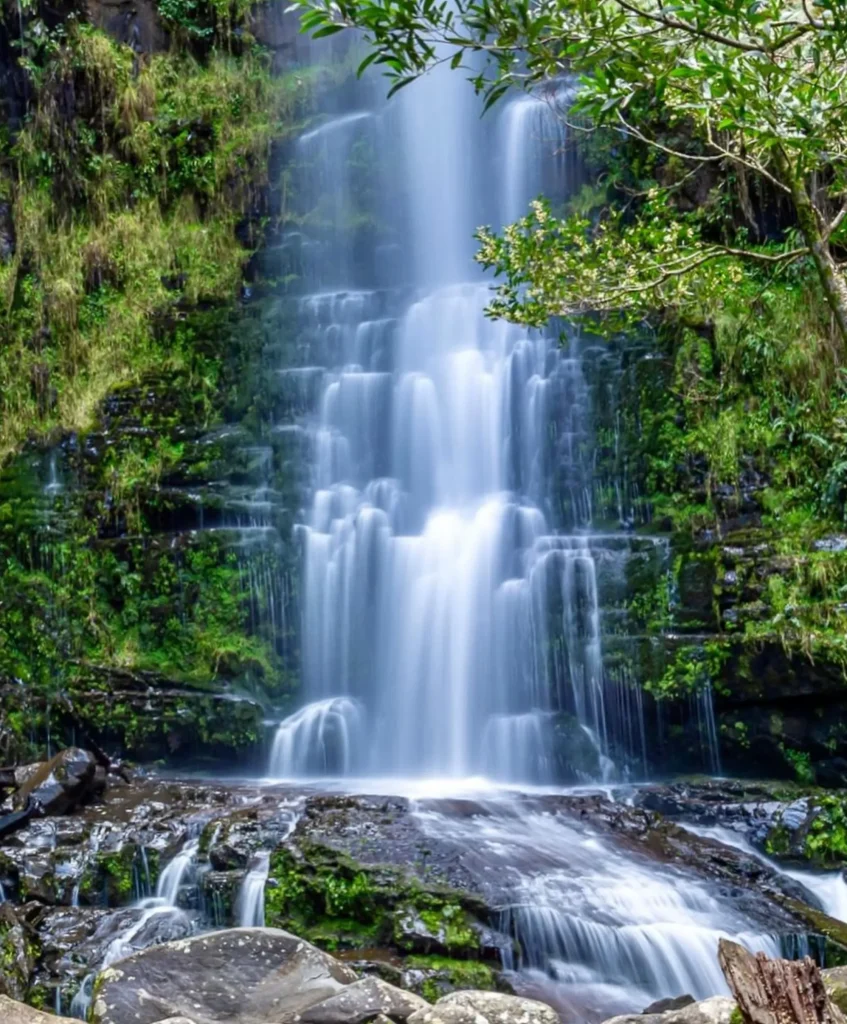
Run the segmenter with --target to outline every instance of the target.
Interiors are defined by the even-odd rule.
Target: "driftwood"
[[[818,967],[810,957],[795,961],[769,958],[760,952],[754,955],[736,943],[723,939],[719,943],[718,959],[722,970],[736,1000],[745,1024],[847,1024],[841,1010],[830,1000]]]

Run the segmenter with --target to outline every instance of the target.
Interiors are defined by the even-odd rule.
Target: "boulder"
[[[841,966],[821,970],[821,975],[830,998],[843,1013],[847,1014],[847,966]]]
[[[605,1022],[605,1024],[653,1024],[730,1024],[730,1020],[736,1005],[734,999],[724,996],[718,996],[699,1002],[695,1002],[679,1007],[656,1013],[635,1014],[616,1016]]]
[[[94,1024],[155,1024],[170,1017],[188,1016],[195,1024],[273,1024],[332,997],[357,980],[355,973],[338,961],[295,936],[281,930],[265,928],[237,928],[207,934],[148,948],[105,969],[97,978],[91,1019]]]
[[[0,994],[0,1021],[4,1024],[61,1024],[64,1020],[69,1024],[74,1024],[69,1018],[61,1017],[46,1013],[15,1001]]]
[[[398,988],[376,977],[367,977],[346,987],[337,994],[288,1019],[284,1024],[294,1024],[295,1019],[304,1024],[365,1024],[380,1015],[398,1024],[404,1024],[415,1012],[428,1010],[431,1006],[424,999],[412,993]]]
[[[482,991],[463,991],[450,994],[440,999],[436,1004],[417,1011],[408,1018],[408,1024],[560,1024],[560,1018],[556,1011],[548,1005],[534,1000],[499,993]]]
[[[16,795],[16,802],[19,807],[25,807],[31,799],[46,815],[59,815],[67,813],[94,793],[97,763],[93,753],[74,747],[65,749],[37,768],[20,787]]]
[[[660,999],[651,1004],[642,1011],[642,1015],[653,1015],[681,1009],[696,1002],[692,995],[686,994],[678,996]]]

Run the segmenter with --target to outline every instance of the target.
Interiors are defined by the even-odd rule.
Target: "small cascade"
[[[439,811],[437,802],[418,807],[418,819],[432,835],[457,841],[476,877],[489,879],[494,889],[488,898],[503,906],[500,929],[515,941],[504,945],[505,963],[520,991],[535,992],[566,1012],[566,1019],[602,1020],[669,995],[688,993],[699,999],[728,991],[717,961],[718,939],[731,936],[749,948],[777,957],[782,951],[779,937],[755,931],[720,890],[671,867],[625,852],[581,822],[527,807],[519,801],[502,798],[481,803],[477,814],[456,816]]]
[[[196,868],[196,864],[199,845],[199,839],[190,839],[183,848],[166,866],[160,874],[157,883],[155,899],[161,900],[165,905],[175,908],[178,904],[180,889],[186,880]]]
[[[181,851],[168,863],[159,876],[155,896],[141,899],[134,904],[137,915],[131,924],[111,941],[106,950],[100,970],[153,944],[182,938],[191,933],[194,924],[189,915],[178,906],[181,889],[196,872],[199,839],[192,837],[186,841]],[[70,1015],[87,1021],[91,1002],[95,972],[86,976],[70,1004]]]
[[[354,755],[359,745],[361,728],[361,708],[356,702],[347,698],[329,698],[306,706],[282,722],[276,732],[271,753],[270,774],[277,778],[302,777],[351,774],[354,764]]]
[[[239,927],[263,927],[265,923],[264,896],[265,885],[269,874],[270,854],[264,850],[255,856],[242,885],[237,904]]]
[[[788,869],[778,862],[764,855],[743,836],[730,828],[719,826],[701,826],[683,822],[683,827],[698,835],[714,839],[721,843],[740,850],[764,864],[773,871],[797,882],[810,894],[809,904],[816,905],[829,916],[847,923],[847,882],[842,871],[819,871]]]

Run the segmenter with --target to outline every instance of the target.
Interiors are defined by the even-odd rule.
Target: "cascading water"
[[[102,969],[129,955],[154,943],[185,937],[192,931],[192,923],[189,917],[178,905],[180,891],[196,867],[199,839],[193,838],[187,841],[180,852],[171,859],[158,878],[155,896],[142,898],[135,905],[137,914],[128,927],[117,934],[108,945],[101,965]],[[88,974],[70,1003],[70,1012],[72,1016],[87,1020],[92,997],[95,974]]]
[[[276,430],[306,432],[312,456],[311,506],[300,523],[303,705],[277,728],[268,774],[277,778],[339,776],[488,777],[511,785],[608,778],[626,762],[643,771],[645,752],[640,688],[625,667],[609,672],[602,659],[601,580],[616,575],[635,543],[631,535],[592,531],[597,483],[592,472],[591,391],[583,369],[588,344],[570,329],[565,342],[485,317],[490,291],[472,262],[474,227],[514,220],[538,191],[564,196],[572,167],[556,105],[568,103],[568,86],[558,86],[549,97],[515,96],[495,122],[480,120],[474,95],[463,80],[442,68],[385,104],[371,99],[365,85],[349,99],[351,106],[306,131],[296,148],[308,229],[293,242],[314,290],[300,299],[300,364],[279,370],[281,402],[289,419]],[[703,884],[633,857],[559,818],[503,805],[480,817],[425,810],[421,820],[480,854],[480,877],[500,878],[503,928],[521,947],[514,969],[583,1019],[594,1020],[685,991],[706,996],[725,989],[716,961],[717,939],[727,932],[773,954],[778,944]],[[241,918],[259,919],[254,898],[264,865],[256,864],[242,891]],[[624,520],[625,486],[613,488]]]
[[[238,922],[241,927],[264,927],[265,916],[264,891],[269,872],[270,853],[266,852],[261,852],[256,855],[246,876],[238,900]]]
[[[304,133],[298,145],[307,195],[336,229],[335,245],[304,245],[311,279],[338,283],[337,289],[306,295],[300,304],[306,366],[284,370],[285,386],[313,394],[315,404],[306,419],[314,443],[313,505],[303,525],[302,670],[307,704],[279,726],[269,772],[276,777],[352,774],[461,777],[483,773],[507,781],[554,781],[554,736],[564,713],[595,748],[586,771],[596,776],[613,748],[625,748],[638,707],[637,690],[604,677],[594,547],[589,535],[592,511],[587,384],[582,374],[578,336],[564,349],[554,340],[484,317],[489,290],[472,263],[474,227],[484,221],[502,222],[518,215],[538,189],[555,181],[562,193],[568,163],[563,124],[552,108],[568,94],[561,87],[548,99],[521,95],[505,108],[498,124],[481,123],[473,94],[454,75],[432,74],[396,101],[342,114]],[[352,254],[343,250],[354,172],[349,168],[364,145],[382,157],[374,173],[380,184],[390,180],[387,156],[403,173],[402,198],[388,185],[372,205],[375,217],[396,220],[405,230],[390,260],[372,259],[373,288],[352,290]],[[552,520],[569,532],[550,535]]]
[[[520,970],[519,987],[537,992],[566,1011],[566,1019],[600,1020],[643,1006],[660,997],[689,993],[700,999],[728,991],[717,961],[718,938],[728,936],[771,955],[780,955],[780,940],[742,918],[720,890],[668,867],[662,870],[634,853],[626,854],[581,822],[507,798],[481,800],[478,813],[452,817],[435,802],[419,806],[418,816],[424,828],[437,838],[454,840],[467,852],[465,862],[477,877],[492,879],[503,900],[501,927],[505,935],[518,939],[520,955],[515,959],[510,941],[503,944],[506,965]]]

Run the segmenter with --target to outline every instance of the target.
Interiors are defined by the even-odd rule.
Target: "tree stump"
[[[847,1024],[841,1010],[832,1003],[826,990],[818,967],[810,957],[797,961],[769,958],[761,952],[754,955],[736,943],[723,939],[719,943],[718,957],[720,965],[746,1024]]]

